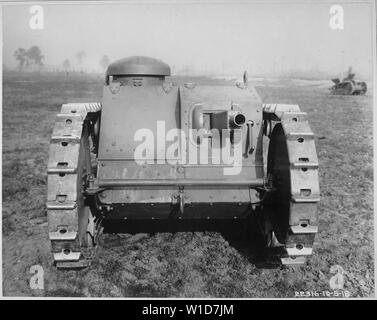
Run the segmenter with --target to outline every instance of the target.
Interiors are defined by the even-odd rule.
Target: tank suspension
[[[89,263],[88,259],[89,255],[88,251],[84,253],[85,249],[95,242],[89,238],[95,239],[98,223],[93,216],[90,209],[87,205],[83,193],[88,178],[92,175],[91,170],[90,137],[92,133],[90,123],[98,117],[102,106],[98,103],[71,103],[62,105],[61,112],[57,115],[50,143],[48,166],[47,171],[48,175],[47,182],[47,210],[49,235],[54,261],[58,268],[77,268],[86,267]]]

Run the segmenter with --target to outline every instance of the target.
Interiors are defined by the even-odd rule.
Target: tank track
[[[270,239],[270,247],[281,248],[279,257],[282,265],[304,264],[307,256],[312,255],[315,236],[318,231],[318,219],[317,208],[320,197],[318,173],[318,160],[315,146],[314,135],[307,120],[307,114],[301,111],[298,105],[270,104],[264,104],[263,108],[266,127],[266,135],[270,137],[270,144],[267,168],[269,183],[272,188],[269,197],[273,204],[269,213],[269,224],[272,228],[272,235]],[[272,130],[272,122],[276,123]],[[281,191],[275,191],[280,187]]]
[[[54,258],[54,262],[58,268],[83,268],[89,265],[89,253],[85,239],[88,225],[92,225],[91,221],[90,208],[86,206],[83,191],[86,177],[91,173],[90,137],[92,133],[90,122],[98,116],[101,109],[101,103],[71,103],[62,105],[61,112],[57,115],[50,143],[49,156],[47,172],[47,212],[49,237]]]

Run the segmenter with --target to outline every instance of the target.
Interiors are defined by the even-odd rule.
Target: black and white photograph
[[[153,306],[153,300],[146,301],[138,315],[163,315],[169,318],[185,315],[233,316],[238,299],[370,299],[375,297],[375,248],[373,131],[376,84],[376,4],[374,0],[267,1],[187,0],[123,1],[1,1],[2,70],[1,74],[2,176],[1,204],[2,294],[4,298],[48,299],[55,298],[87,298],[187,299],[215,299],[203,307],[192,303],[183,309]],[[216,299],[229,299],[226,304],[216,304]]]

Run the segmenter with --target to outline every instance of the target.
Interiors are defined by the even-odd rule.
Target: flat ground
[[[264,268],[255,264],[247,244],[234,237],[216,232],[189,232],[142,234],[104,235],[92,266],[86,270],[57,272],[51,263],[50,246],[48,240],[45,203],[46,187],[46,169],[49,141],[55,117],[62,103],[80,101],[100,101],[103,78],[99,76],[29,75],[6,74],[4,78],[3,97],[3,191],[2,231],[3,239],[3,294],[7,296],[107,296],[204,297],[294,297],[295,291],[329,290],[330,268],[337,264],[345,270],[345,289],[349,290],[352,297],[374,296],[373,234],[373,210],[372,97],[370,92],[365,96],[331,96],[328,89],[332,82],[286,80],[267,80],[254,82],[264,102],[297,103],[309,114],[311,126],[316,135],[316,142],[320,165],[321,200],[319,213],[320,221],[320,231],[316,239],[314,256],[304,266]],[[43,265],[45,282],[44,290],[31,290],[29,286],[30,265]]]

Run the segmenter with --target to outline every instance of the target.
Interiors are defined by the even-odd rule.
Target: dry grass
[[[299,86],[293,80],[269,86],[269,82],[258,84],[257,89],[266,102],[297,103],[309,114],[311,126],[317,137],[317,147],[320,163],[321,202],[320,207],[320,232],[316,240],[315,254],[305,266],[295,267],[260,268],[255,263],[246,243],[226,233],[210,232],[190,232],[125,235],[104,235],[96,260],[88,270],[57,272],[51,264],[50,248],[48,240],[45,203],[46,185],[46,169],[49,140],[55,116],[62,103],[77,101],[97,101],[101,97],[102,77],[78,75],[69,78],[59,75],[4,75],[3,124],[3,293],[9,296],[133,296],[216,297],[293,297],[296,290],[329,290],[330,266],[337,264],[342,266],[346,273],[345,289],[349,290],[354,298],[374,295],[373,252],[372,96],[331,96],[325,86],[309,82]],[[40,263],[45,269],[45,290],[38,292],[29,288],[29,267]]]

